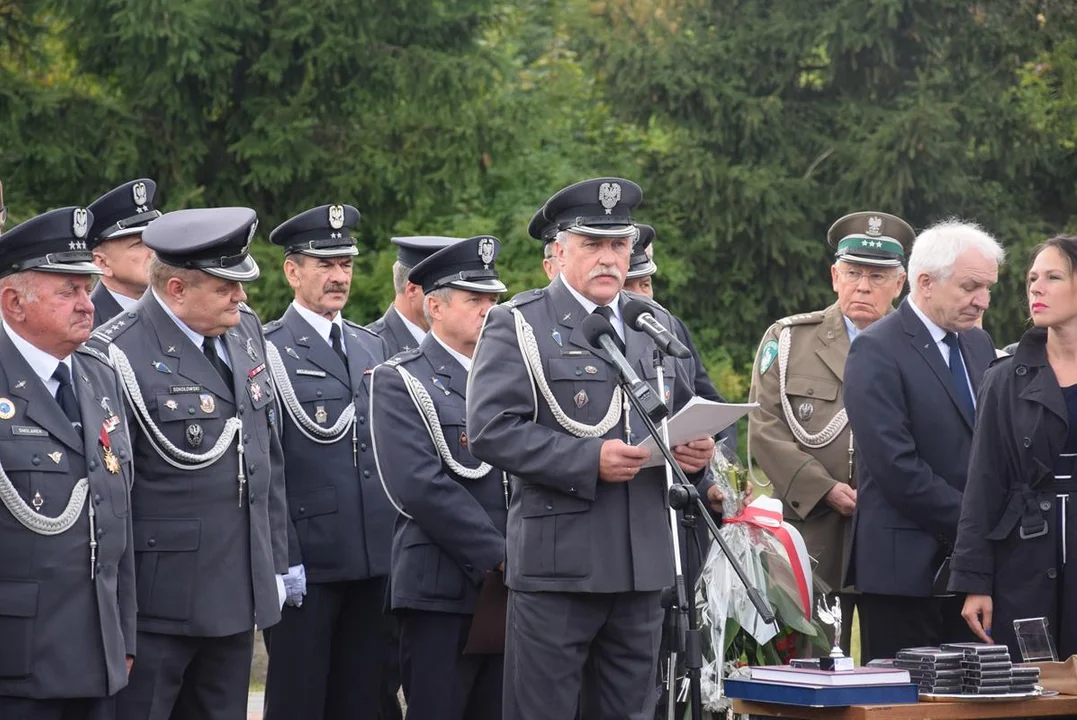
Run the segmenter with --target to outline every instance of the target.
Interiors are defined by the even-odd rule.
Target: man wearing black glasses
[[[838,300],[825,310],[782,318],[768,329],[757,351],[749,399],[761,404],[749,417],[749,449],[784,504],[786,519],[801,531],[810,554],[819,560],[816,575],[842,598],[842,643],[848,653],[854,595],[840,592],[844,585],[842,562],[852,538],[852,517],[856,506],[854,442],[844,413],[843,372],[850,345],[859,332],[892,310],[892,304],[899,295],[906,276],[902,266],[906,250],[916,237],[912,228],[900,218],[880,212],[856,212],[837,220],[828,231],[828,243],[837,251],[830,278]],[[819,654],[821,647],[803,640],[797,652]]]

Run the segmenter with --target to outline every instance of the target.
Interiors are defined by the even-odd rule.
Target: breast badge
[[[13,403],[10,399],[4,397],[0,397],[0,419],[7,420],[15,416],[15,407]]]

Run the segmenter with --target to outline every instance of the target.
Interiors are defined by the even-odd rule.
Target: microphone
[[[583,334],[593,348],[605,350],[612,359],[627,390],[639,401],[639,405],[655,423],[668,416],[669,410],[649,385],[642,381],[634,371],[628,361],[620,350],[615,339],[616,332],[606,317],[596,314],[591,314],[584,321],[582,325]]]
[[[653,339],[660,351],[677,358],[685,359],[691,357],[691,352],[674,334],[657,321],[648,305],[640,300],[632,299],[625,303],[622,310],[623,318],[626,326],[646,334]]]

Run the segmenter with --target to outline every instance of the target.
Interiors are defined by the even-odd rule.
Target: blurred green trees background
[[[985,324],[1000,346],[1017,338],[1025,326],[1023,279],[1028,248],[1052,234],[1077,227],[1077,3],[1055,0],[396,0],[0,0],[0,171],[12,224],[51,207],[86,203],[120,182],[146,174],[157,179],[162,209],[241,203],[260,212],[257,255],[265,273],[249,294],[265,319],[277,317],[290,298],[268,231],[292,214],[323,203],[352,203],[362,211],[356,282],[347,315],[362,323],[378,317],[391,298],[392,234],[495,234],[505,242],[501,265],[511,292],[542,284],[539,245],[525,235],[527,220],[548,195],[572,181],[608,173],[635,179],[646,191],[639,218],[657,227],[658,298],[689,323],[720,387],[732,398],[743,398],[755,345],[770,321],[787,314],[819,308],[831,302],[825,232],[831,221],[851,210],[874,209],[900,214],[919,229],[949,215],[975,220],[1002,240],[1012,253]]]

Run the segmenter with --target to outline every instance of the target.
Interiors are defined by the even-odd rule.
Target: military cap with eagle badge
[[[92,262],[92,253],[87,244],[87,237],[94,217],[87,209],[79,207],[65,207],[47,212],[25,221],[0,235],[0,277],[28,270],[85,275],[102,274]]]
[[[360,212],[352,205],[332,204],[317,207],[303,212],[282,223],[270,233],[269,242],[283,247],[287,255],[296,253],[321,258],[353,256],[358,254],[356,243],[350,232],[359,224]]]
[[[642,202],[643,192],[639,185],[629,180],[613,177],[604,177],[580,181],[561,190],[550,197],[529,223],[528,232],[533,238],[547,242],[553,239],[558,231],[566,231],[581,235],[596,237],[636,237],[637,231],[630,213]]]
[[[886,267],[902,267],[906,248],[911,247],[916,235],[912,227],[899,217],[882,212],[866,211],[848,214],[836,221],[830,228],[827,235],[828,244],[836,250],[836,259],[858,264]]]
[[[93,215],[94,221],[88,235],[88,245],[91,249],[106,241],[143,232],[149,223],[161,216],[161,212],[154,208],[153,203],[156,192],[156,183],[151,178],[141,178],[123,184],[109,191],[91,203],[87,208]]]
[[[460,241],[436,252],[412,268],[408,276],[410,282],[421,286],[425,295],[444,287],[448,287],[482,293],[503,293],[507,288],[500,280],[494,263],[502,245],[497,238],[487,235],[481,235]]]

